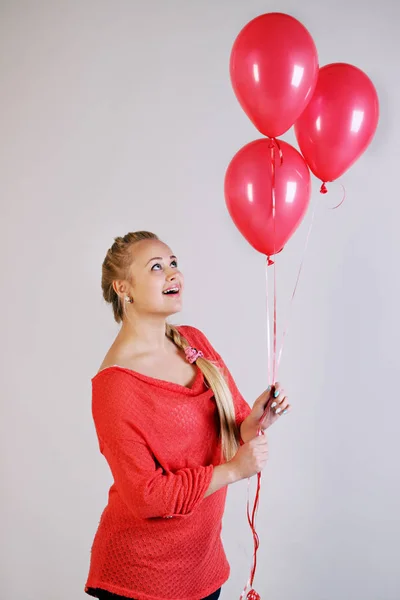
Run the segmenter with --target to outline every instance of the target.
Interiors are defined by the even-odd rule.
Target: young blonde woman
[[[290,409],[287,399],[277,385],[261,394],[251,409],[242,397],[222,359],[202,332],[190,326],[173,327],[165,321],[169,316],[180,311],[182,303],[183,277],[173,252],[151,232],[136,232],[117,238],[107,253],[102,269],[103,296],[112,306],[115,320],[122,325],[98,372],[92,379],[92,410],[101,452],[108,462],[114,481],[92,547],[90,570],[85,590],[89,595],[105,600],[128,598],[138,600],[216,600],[231,571],[220,538],[222,519],[228,485],[259,473],[268,461],[267,435],[256,435],[265,408],[270,408],[261,426],[263,431]]]

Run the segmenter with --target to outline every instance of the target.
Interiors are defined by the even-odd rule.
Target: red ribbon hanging
[[[276,282],[276,269],[275,262],[268,255],[267,260],[266,280],[267,286],[267,306],[268,348],[268,374],[269,384],[272,386],[276,379],[277,355],[277,305]],[[247,506],[247,519],[253,535],[253,561],[249,579],[239,599],[243,599],[247,589],[251,588],[247,593],[246,600],[261,600],[260,596],[257,591],[252,588],[256,572],[257,564],[257,554],[260,544],[259,537],[256,530],[256,518],[259,504],[261,485],[261,471],[257,475],[257,488],[252,511],[250,515],[249,492],[250,478],[248,481]],[[270,138],[271,179],[272,201],[273,235],[273,240],[274,256],[276,253],[276,247],[275,243],[276,231],[275,227],[276,207],[275,189],[276,167],[276,151],[278,150],[281,165],[283,161],[283,154],[279,142],[274,138]],[[268,267],[273,266],[274,270],[273,285],[274,285],[273,304],[273,339],[272,366],[270,360],[271,356],[270,347],[270,331],[268,279]],[[260,425],[256,435],[264,435]]]
[[[258,510],[261,486],[261,471],[257,475],[257,489],[252,511],[250,515],[249,492],[250,478],[248,481],[247,506],[247,519],[252,532],[254,548],[253,553],[253,562],[249,579],[239,599],[243,599],[247,589],[251,587],[246,596],[246,600],[261,600],[260,596],[257,591],[252,588],[257,566],[257,552],[260,544],[258,535],[256,529],[256,518]],[[258,435],[264,435],[260,428],[258,431]]]

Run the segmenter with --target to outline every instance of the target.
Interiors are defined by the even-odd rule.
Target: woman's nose
[[[171,269],[167,271],[167,279],[173,281],[176,277],[177,279],[177,273],[176,269]]]

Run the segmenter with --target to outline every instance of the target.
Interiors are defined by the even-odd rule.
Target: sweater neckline
[[[150,384],[166,389],[170,389],[174,391],[179,391],[188,394],[193,395],[199,392],[203,388],[204,378],[203,374],[199,367],[196,364],[196,374],[190,386],[185,386],[174,382],[152,377],[125,367],[118,365],[112,365],[107,367],[106,367],[96,373],[96,375],[92,378],[92,382],[103,373],[114,369],[127,373]]]

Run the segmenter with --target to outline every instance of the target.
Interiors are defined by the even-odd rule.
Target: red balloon
[[[260,132],[269,137],[279,137],[290,128],[301,114],[311,99],[318,78],[318,58],[315,44],[307,29],[296,19],[286,14],[278,13],[268,13],[255,18],[244,27],[234,42],[230,59],[230,75],[234,91],[243,109]]]
[[[352,65],[343,63],[333,63],[320,68],[317,85],[312,99],[295,125],[295,133],[302,153],[312,172],[324,182],[335,180],[343,174],[363,153],[371,141],[376,130],[379,117],[379,103],[376,90],[372,82],[363,71]]]
[[[269,257],[281,251],[302,220],[309,204],[311,191],[310,172],[303,158],[298,151],[286,142],[279,140],[283,158],[281,163],[279,156],[279,151],[275,150],[275,177],[272,173],[271,141],[267,139],[259,139],[244,146],[233,158],[228,167],[225,177],[225,197],[228,210],[233,221],[241,233],[254,248]],[[275,178],[275,220],[273,216],[272,188]]]

